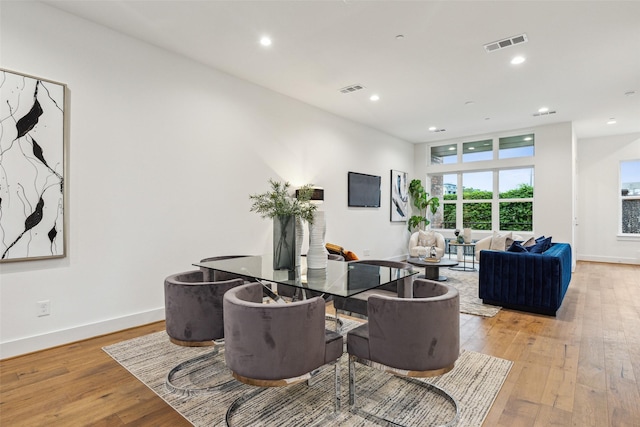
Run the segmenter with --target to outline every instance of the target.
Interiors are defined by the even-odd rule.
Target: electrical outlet
[[[50,300],[44,300],[42,301],[38,301],[36,304],[36,315],[39,317],[47,316],[51,314],[51,309]]]

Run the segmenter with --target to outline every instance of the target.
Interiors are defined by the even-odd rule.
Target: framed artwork
[[[65,105],[66,85],[51,81],[6,70],[0,68],[0,262],[41,259],[65,256],[66,241],[65,204],[66,138],[66,118]]]
[[[408,220],[408,174],[405,172],[391,170],[391,192],[390,190],[391,198],[391,207],[390,220],[393,222],[404,222]]]

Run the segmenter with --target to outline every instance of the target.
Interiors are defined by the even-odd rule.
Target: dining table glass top
[[[358,263],[351,263],[339,261],[328,260],[326,269],[307,269],[306,257],[301,257],[301,265],[292,271],[286,270],[273,270],[273,262],[270,254],[255,256],[248,256],[211,261],[194,263],[195,266],[232,273],[262,281],[266,281],[316,291],[335,296],[348,297],[379,287],[392,282],[410,277],[418,273],[418,270],[394,268]]]

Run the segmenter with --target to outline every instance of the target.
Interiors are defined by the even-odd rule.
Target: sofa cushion
[[[512,232],[501,234],[494,230],[489,249],[493,250],[504,251],[507,249],[507,244],[506,242],[508,238],[511,239],[513,238]]]
[[[523,242],[522,245],[523,247],[527,248],[532,246],[535,245],[536,242],[534,238],[532,237],[530,237],[530,238]]]

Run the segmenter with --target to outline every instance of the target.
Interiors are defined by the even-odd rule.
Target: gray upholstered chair
[[[451,370],[459,356],[459,294],[455,288],[446,284],[424,279],[415,279],[413,292],[415,298],[407,299],[394,297],[370,296],[368,303],[368,323],[349,331],[347,335],[347,349],[349,357],[350,408],[353,413],[364,412],[357,407],[356,394],[356,362],[380,369],[430,389],[445,397],[454,406],[456,414],[451,423],[457,422],[458,414],[458,406],[454,398],[443,390],[424,382],[414,380],[410,377],[427,377],[441,375]]]
[[[207,346],[214,345],[214,341],[224,337],[223,318],[223,294],[231,288],[244,284],[244,279],[235,279],[215,282],[205,281],[203,271],[193,270],[172,275],[166,278],[164,284],[166,329],[171,341],[175,344],[186,346]]]
[[[225,361],[234,378],[243,383],[261,387],[272,387],[292,385],[307,380],[324,365],[333,364],[335,373],[335,388],[334,413],[339,410],[340,385],[338,360],[343,353],[343,339],[340,334],[325,329],[325,301],[319,297],[285,304],[262,304],[262,285],[255,283],[250,283],[230,290],[224,295],[225,326]],[[227,412],[227,424],[239,406],[265,390],[261,388],[241,397],[232,404]]]
[[[412,281],[413,277],[407,277],[409,278],[396,280],[381,287],[361,293],[349,298],[338,297],[334,297],[333,301],[335,309],[354,314],[354,313],[363,316],[367,317],[367,301],[370,296],[375,295],[380,295],[407,298],[412,295],[405,295],[407,292],[406,283]],[[410,264],[403,262],[384,260],[357,260],[350,263],[356,263],[400,269],[407,269],[411,270],[413,268]]]
[[[205,281],[204,271],[194,270],[172,275],[166,278],[164,283],[166,331],[172,343],[184,346],[211,346],[222,343],[216,342],[224,337],[223,316],[223,297],[225,292],[244,283],[242,278],[215,282]],[[218,345],[212,352],[181,363],[174,367],[168,372],[165,383],[168,389],[174,392],[193,394],[200,392],[216,390],[218,386],[200,388],[190,385],[184,387],[175,385],[173,380],[180,371],[201,361],[215,356],[218,352]]]

